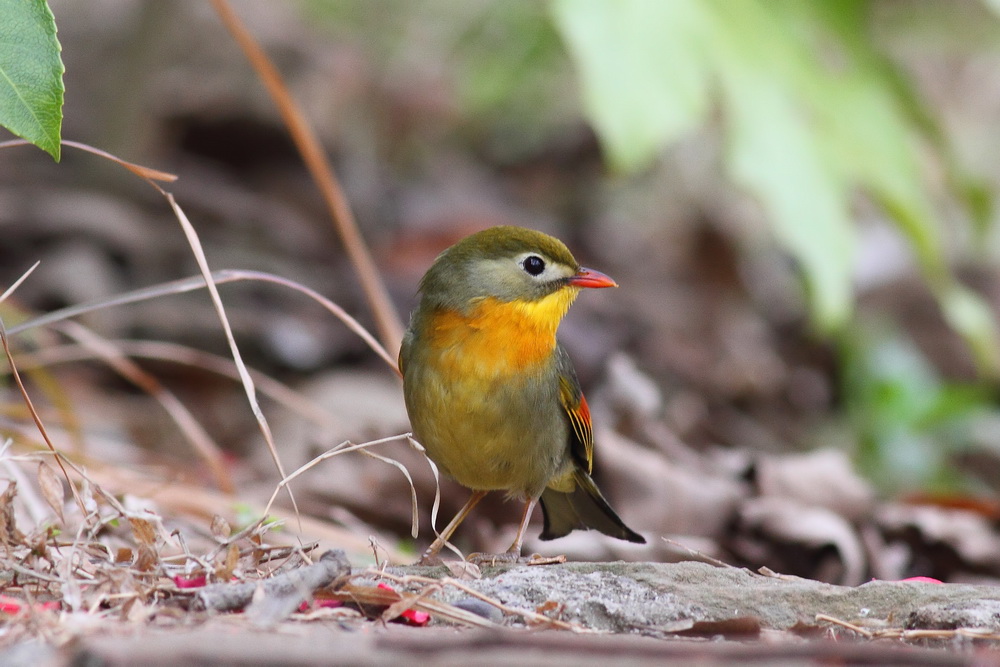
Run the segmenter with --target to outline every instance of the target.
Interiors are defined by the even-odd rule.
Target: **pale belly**
[[[551,480],[565,475],[571,467],[568,445],[568,427],[559,402],[557,382],[519,381],[508,377],[475,383],[465,382],[460,385],[444,380],[437,372],[414,372],[408,374],[404,394],[415,438],[426,448],[428,455],[444,473],[466,487],[477,490],[502,490],[521,497],[537,497]]]

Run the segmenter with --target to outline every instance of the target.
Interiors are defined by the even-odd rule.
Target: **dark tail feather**
[[[544,529],[540,536],[541,540],[549,540],[564,536],[575,529],[593,529],[612,537],[636,543],[645,543],[645,538],[628,528],[607,502],[589,475],[581,469],[576,469],[574,476],[576,486],[572,492],[564,493],[548,488],[542,494],[540,498],[544,519]]]

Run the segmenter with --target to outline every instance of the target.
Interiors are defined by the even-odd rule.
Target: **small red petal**
[[[19,599],[3,595],[0,595],[0,612],[11,614],[17,614],[23,607],[23,601],[19,600]]]
[[[411,609],[407,609],[400,614],[395,620],[414,626],[422,626],[427,624],[430,619],[430,613],[418,611]],[[395,591],[392,587],[381,581],[377,586],[381,590]]]
[[[330,599],[314,599],[311,605],[308,601],[302,602],[298,610],[300,612],[306,612],[316,608],[337,608],[342,607],[344,603],[342,601]]]
[[[172,579],[176,586],[181,589],[185,589],[202,587],[206,585],[207,580],[205,575],[200,575],[195,577],[189,578],[181,576],[174,576]]]
[[[900,582],[913,583],[929,583],[942,584],[943,582],[937,579],[929,577],[923,576],[914,576],[916,577],[911,577],[900,580]]]
[[[17,614],[25,608],[25,601],[14,597],[4,595],[0,595],[0,613]],[[60,610],[61,604],[57,601],[46,601],[48,602],[33,604],[32,608],[36,610]]]
[[[412,626],[424,626],[430,621],[430,613],[408,609],[401,614],[399,618],[402,622]]]

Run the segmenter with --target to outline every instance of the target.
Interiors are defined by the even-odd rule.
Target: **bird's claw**
[[[425,553],[414,565],[421,566],[437,566],[445,563],[439,554],[429,554]]]
[[[474,553],[470,554],[466,557],[466,561],[480,566],[485,565],[495,566],[498,564],[512,564],[522,562],[526,562],[528,559],[521,556],[519,551],[508,551],[496,554],[480,553]]]

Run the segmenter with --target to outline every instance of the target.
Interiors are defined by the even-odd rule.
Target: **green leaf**
[[[614,168],[624,171],[632,171],[648,166],[664,146],[692,129],[704,119],[708,104],[705,42],[710,29],[704,3],[698,0],[649,1],[645,0],[555,0],[552,6],[555,20],[579,69],[582,81],[584,105]]]
[[[0,125],[51,154],[57,162],[60,158],[60,141],[64,87],[62,77],[64,70],[53,16],[44,0],[0,0]]]
[[[817,3],[794,0],[675,0],[660,2],[640,0],[553,0],[553,14],[580,72],[585,108],[614,168],[633,171],[648,165],[665,146],[707,119],[710,89],[721,90],[721,112],[726,124],[726,165],[734,180],[761,202],[777,239],[798,262],[807,285],[814,322],[828,332],[846,323],[852,308],[852,271],[856,236],[852,208],[859,190],[879,203],[909,241],[927,279],[957,331],[966,337],[984,371],[1000,368],[988,351],[1000,348],[997,324],[969,304],[971,297],[949,287],[954,281],[947,265],[928,172],[943,163],[955,190],[962,190],[961,170],[954,168],[942,133],[896,67],[865,36],[871,5],[863,0],[827,0]],[[965,198],[982,220],[990,208],[990,202],[969,189]]]
[[[728,166],[735,180],[757,196],[763,205],[779,242],[799,261],[809,290],[814,322],[826,332],[842,325],[851,313],[852,297],[851,277],[854,255],[855,235],[851,213],[849,184],[830,159],[822,119],[809,95],[809,82],[824,75],[798,37],[788,13],[767,3],[745,2],[716,5],[713,63],[721,83],[728,134]]]
[[[975,445],[971,434],[978,424],[994,424],[997,414],[990,384],[970,384],[945,380],[906,333],[868,321],[841,337],[841,352],[844,360],[842,394],[844,405],[858,433],[858,463],[863,471],[886,490],[919,489],[956,490],[965,483],[950,460],[954,455]]]
[[[991,10],[996,14],[1000,15],[1000,0],[983,0],[984,4]]]
[[[941,291],[938,296],[945,318],[951,327],[961,335],[970,347],[979,367],[991,377],[995,378],[1000,377],[1000,346],[998,342],[997,323],[992,310],[980,297],[959,284],[954,284]]]
[[[736,181],[755,193],[764,205],[778,239],[799,261],[809,288],[815,321],[822,329],[829,330],[843,323],[850,313],[852,298],[851,273],[853,261],[854,233],[845,193],[839,181],[823,161],[817,138],[810,130],[804,117],[792,98],[763,73],[730,68],[723,80],[729,100],[729,167]]]

